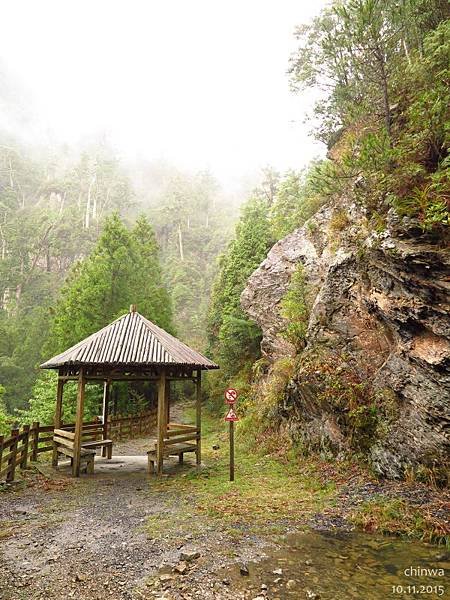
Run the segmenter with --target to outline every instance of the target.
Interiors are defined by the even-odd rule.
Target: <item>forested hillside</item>
[[[17,408],[26,410],[32,397],[33,412],[23,414],[23,419],[39,418],[48,420],[52,401],[46,390],[45,379],[52,376],[41,374],[33,392],[38,372],[37,366],[43,359],[75,343],[126,311],[131,303],[135,303],[143,314],[201,350],[205,342],[205,322],[210,288],[216,269],[216,257],[230,237],[236,212],[236,200],[230,202],[209,173],[188,175],[172,167],[143,163],[125,166],[105,143],[88,147],[79,154],[67,148],[48,150],[28,146],[3,133],[0,151],[0,379],[3,404],[11,416]]]
[[[289,81],[295,95],[311,87],[319,98],[309,120],[317,138],[328,144],[328,157],[313,162],[307,169],[280,174],[268,168],[250,197],[236,198],[224,193],[210,172],[187,173],[162,162],[121,162],[107,143],[86,146],[82,151],[69,147],[44,150],[2,135],[0,182],[0,375],[2,400],[9,414],[21,408],[23,419],[45,415],[49,421],[51,401],[44,375],[38,376],[37,366],[42,359],[72,344],[125,312],[132,301],[147,316],[219,362],[222,370],[207,377],[210,406],[221,405],[223,388],[234,382],[259,434],[286,426],[286,397],[303,373],[328,373],[329,364],[342,364],[343,378],[314,382],[316,395],[328,402],[331,390],[340,390],[338,427],[345,443],[333,444],[320,433],[320,442],[302,441],[304,448],[328,445],[365,452],[391,432],[403,388],[391,385],[387,404],[380,398],[377,383],[369,383],[378,369],[366,373],[346,342],[340,345],[344,330],[324,333],[331,312],[339,314],[351,294],[332,311],[326,304],[324,283],[332,272],[338,271],[337,298],[354,275],[341,273],[340,261],[351,255],[358,262],[351,273],[371,274],[374,250],[391,253],[377,258],[377,265],[408,255],[411,262],[426,264],[432,253],[440,267],[434,292],[428,284],[419,284],[419,272],[405,270],[417,283],[415,290],[397,292],[399,306],[410,301],[423,307],[397,318],[395,330],[377,302],[358,310],[362,319],[379,312],[375,329],[390,341],[430,329],[439,346],[447,343],[442,324],[431,327],[424,317],[445,302],[440,282],[445,270],[445,248],[448,242],[449,179],[448,130],[450,97],[448,85],[449,23],[447,2],[351,0],[332,4],[310,23],[296,29],[297,50],[289,60]],[[365,295],[388,294],[401,288],[400,282],[385,283],[401,265],[386,267],[390,274],[369,283]],[[398,240],[410,241],[415,247],[398,246]],[[348,309],[351,313],[361,298],[357,297]],[[427,320],[440,323],[440,315]]]
[[[242,391],[247,413],[243,430],[269,448],[293,448],[302,453],[318,452],[324,457],[362,456],[378,473],[395,477],[408,475],[445,483],[447,455],[445,426],[450,401],[448,309],[448,233],[450,198],[449,171],[449,64],[450,46],[449,11],[447,2],[351,0],[327,7],[310,25],[297,29],[298,50],[290,59],[290,82],[295,93],[311,86],[321,94],[311,119],[317,136],[328,144],[328,159],[311,167],[300,179],[290,176],[276,184],[273,199],[259,199],[258,211],[248,204],[237,227],[237,236],[224,255],[214,289],[209,322],[210,347],[224,369],[211,382],[212,403],[219,402],[220,391],[230,378]],[[261,266],[248,278],[256,263]],[[273,246],[266,259],[266,247]]]
[[[117,161],[106,149],[99,147],[73,161],[67,156],[55,161],[55,157],[38,155],[36,149],[27,148],[3,135],[1,148],[0,195],[1,231],[0,292],[1,303],[0,370],[5,402],[9,410],[25,405],[30,396],[31,388],[36,376],[36,366],[42,357],[42,345],[47,335],[58,290],[73,265],[89,254],[99,234],[106,215],[115,210],[125,213],[133,203],[133,195],[129,181]]]
[[[450,445],[450,4],[448,0],[266,0],[63,2],[3,2],[0,44],[0,600],[157,600],[384,599],[410,595],[444,599],[450,561]]]

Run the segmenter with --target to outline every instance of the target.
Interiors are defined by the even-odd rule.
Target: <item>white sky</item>
[[[126,158],[164,159],[183,168],[194,169],[209,168],[224,184],[269,164],[281,170],[301,167],[324,150],[307,137],[308,126],[301,124],[312,97],[290,94],[286,72],[289,55],[295,47],[293,28],[318,13],[325,0],[4,0],[0,4],[0,61],[25,90],[24,103],[35,120],[34,132],[56,141],[75,143],[84,138],[104,134]]]

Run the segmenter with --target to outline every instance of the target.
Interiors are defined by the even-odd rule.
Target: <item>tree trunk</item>
[[[4,235],[2,227],[0,226],[1,245],[1,260],[4,261],[6,257],[6,252],[7,244],[5,235]]]
[[[183,241],[182,238],[181,224],[179,222],[178,227],[178,238],[179,246],[180,260],[183,261],[184,261]]]
[[[9,155],[9,173],[10,187],[13,188],[14,188],[13,172],[11,160],[11,158]]]
[[[97,219],[97,199],[95,194],[94,196],[93,205],[92,216],[94,221],[98,220]]]
[[[404,51],[405,51],[405,55],[407,59],[409,65],[411,65],[411,60],[409,51],[408,46],[405,39],[402,40]]]
[[[61,215],[63,211],[64,205],[65,203],[66,193],[65,191],[61,198],[61,195],[59,195],[60,201],[60,205],[59,214]]]
[[[90,219],[91,199],[91,193],[93,184],[95,181],[95,174],[89,185],[88,192],[86,209],[85,220],[85,229],[89,229],[90,223]]]
[[[85,229],[89,229],[90,223],[90,188],[89,188],[87,200],[85,216],[85,221],[84,225]]]
[[[377,48],[376,55],[377,61],[379,65],[381,80],[381,85],[383,98],[384,112],[385,121],[386,129],[388,135],[389,141],[389,145],[392,146],[391,123],[391,117],[389,97],[388,83],[388,79],[384,57],[383,53],[380,48]]]

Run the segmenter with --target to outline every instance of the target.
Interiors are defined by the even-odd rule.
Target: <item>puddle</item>
[[[450,554],[445,547],[356,533],[308,532],[289,536],[283,548],[275,552],[268,558],[256,563],[248,563],[249,576],[240,575],[238,565],[222,570],[220,576],[231,590],[246,591],[245,597],[253,598],[266,596],[267,600],[317,598],[324,600],[341,600],[356,599],[379,600],[420,597],[428,599],[439,598],[450,598]]]

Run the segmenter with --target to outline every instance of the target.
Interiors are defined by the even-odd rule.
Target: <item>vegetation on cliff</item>
[[[362,243],[367,236],[380,234],[389,226],[393,233],[441,247],[447,241],[450,194],[449,177],[449,69],[450,35],[448,6],[445,2],[350,0],[334,3],[309,25],[298,29],[299,48],[290,61],[291,84],[296,91],[312,86],[322,91],[313,117],[317,136],[329,145],[328,159],[314,166],[303,176],[288,175],[278,186],[269,213],[272,237],[276,240],[303,224],[305,219],[326,203],[330,206],[331,216],[327,225],[329,251],[334,252],[345,237],[355,243],[356,254],[364,252]],[[271,290],[267,307],[262,300],[259,310],[273,310],[277,304],[287,324],[279,334],[291,343],[290,350],[274,363],[270,356],[249,355],[247,344],[232,356],[228,382],[242,388],[246,416],[242,429],[243,435],[251,434],[270,450],[293,442],[301,452],[316,451],[326,458],[345,449],[353,456],[367,459],[369,450],[377,440],[385,438],[397,416],[398,408],[393,390],[376,388],[342,348],[333,350],[331,340],[324,340],[321,347],[302,352],[307,340],[309,289],[299,266],[283,299]],[[328,407],[336,422],[336,432],[308,440],[296,438],[292,424],[293,406],[289,399],[294,391],[296,379],[301,380],[305,406]],[[423,480],[445,483],[445,472],[429,458],[427,466],[416,469],[415,474]],[[211,327],[209,333],[214,355],[223,359],[227,345]],[[324,439],[335,433],[339,440],[334,449]],[[222,318],[223,302],[215,305],[216,322]],[[361,218],[356,223],[351,212],[352,203]],[[212,398],[218,399],[220,389],[212,388]],[[312,229],[321,226],[313,219],[307,225]],[[285,435],[290,426],[291,436]]]
[[[309,25],[298,29],[299,49],[291,59],[290,68],[292,87],[299,90],[309,87],[319,88],[324,94],[316,106],[317,135],[330,146],[332,159],[326,178],[334,198],[348,191],[348,182],[358,180],[353,191],[357,200],[365,206],[374,222],[383,221],[386,213],[392,206],[401,215],[416,219],[423,229],[441,238],[448,223],[449,195],[448,125],[450,100],[449,81],[450,24],[448,3],[441,0],[428,1],[414,0],[381,2],[377,0],[351,0],[334,3]]]

